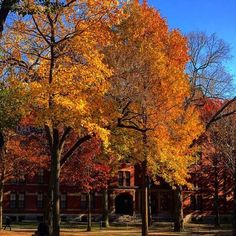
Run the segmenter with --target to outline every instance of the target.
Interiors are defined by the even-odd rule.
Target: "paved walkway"
[[[163,224],[152,227],[149,231],[149,235],[152,236],[160,236],[158,235],[165,236],[195,236],[199,235],[204,236],[231,236],[233,231],[226,229],[216,229],[210,225],[202,225],[190,224],[186,225],[186,231],[181,233],[172,232],[172,224]],[[119,227],[115,228],[114,226],[109,229],[100,229],[102,230],[96,229],[91,232],[85,232],[84,229],[72,228],[61,228],[61,236],[89,236],[87,235],[94,236],[141,236],[141,229],[137,227]],[[25,235],[32,235],[35,229],[28,229],[16,228],[12,227],[13,234],[8,235],[22,235],[25,231]]]

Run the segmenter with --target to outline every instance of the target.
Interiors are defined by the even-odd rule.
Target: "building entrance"
[[[115,199],[115,204],[116,214],[133,215],[133,198],[130,194],[126,193],[121,193],[123,194],[119,194]]]

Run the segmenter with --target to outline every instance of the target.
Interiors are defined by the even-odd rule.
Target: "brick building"
[[[10,182],[6,184],[5,188],[4,203],[3,207],[5,215],[11,216],[13,220],[21,221],[24,220],[42,220],[44,212],[48,187],[49,173],[41,168],[36,175],[29,178],[26,176]],[[138,166],[134,166],[130,164],[123,164],[114,179],[110,184],[108,189],[109,209],[110,214],[123,214],[136,215],[140,214],[141,208],[141,194],[140,187],[141,181],[140,170]],[[195,189],[183,192],[184,206],[184,212],[187,214],[195,211],[203,213],[214,214],[213,191],[206,183],[203,187],[201,178],[206,178],[202,175],[198,174],[197,178],[198,184],[194,184]],[[166,183],[161,178],[158,185],[150,184],[149,192],[151,201],[150,205],[153,217],[161,219],[173,219],[174,209],[174,190]],[[61,192],[60,201],[61,199],[61,213],[62,219],[81,217],[87,213],[87,195],[79,190],[77,186],[66,184],[60,186]],[[99,216],[102,212],[102,201],[103,197],[102,192],[97,192],[92,194],[92,212],[94,216]],[[229,193],[227,196],[220,197],[220,208],[222,213],[230,212],[232,201]],[[222,205],[223,197],[225,202]]]
[[[3,210],[5,215],[7,214],[17,221],[35,219],[41,220],[43,216],[46,198],[48,191],[48,187],[49,173],[42,169],[34,177],[23,177],[10,182],[5,185]],[[111,214],[127,214],[132,215],[140,213],[141,204],[140,179],[138,167],[128,164],[123,164],[108,189],[109,199],[109,210]],[[87,195],[79,190],[76,186],[65,184],[61,186],[61,206],[61,214],[63,218],[68,217],[70,218],[85,214],[87,210]],[[173,212],[172,198],[173,192],[169,186],[163,182],[158,186],[153,186],[150,190],[152,201],[152,213],[165,216],[171,216]],[[102,214],[102,199],[103,197],[101,192],[97,192],[92,194],[92,208],[93,214]]]

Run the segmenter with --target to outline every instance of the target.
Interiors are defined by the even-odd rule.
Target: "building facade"
[[[13,220],[18,221],[37,220],[42,221],[46,206],[46,200],[48,192],[48,187],[49,173],[41,168],[34,177],[23,177],[5,184],[3,211],[4,215],[10,216]],[[108,202],[110,215],[127,215],[138,216],[141,211],[141,178],[139,166],[135,166],[126,163],[121,165],[121,167],[113,181],[110,184],[108,190]],[[150,205],[153,219],[172,220],[173,218],[175,205],[174,200],[174,190],[166,183],[160,179],[159,184],[150,183],[149,187]],[[86,217],[87,209],[87,194],[79,190],[77,186],[66,184],[60,186],[61,192],[60,198],[61,216],[62,220],[78,218],[81,220]],[[202,183],[198,182],[198,184],[192,191],[183,191],[184,213],[188,214],[193,212],[214,214],[214,204],[211,190],[207,188],[207,185],[201,186]],[[92,194],[92,215],[99,218],[103,211],[103,192],[96,192]],[[222,213],[230,212],[232,202],[229,198],[223,205],[220,197],[220,208]],[[198,175],[198,181],[200,180]]]

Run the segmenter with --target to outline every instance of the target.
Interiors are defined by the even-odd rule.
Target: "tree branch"
[[[49,146],[50,150],[51,153],[53,146],[53,135],[52,131],[48,125],[45,125],[45,130]]]
[[[63,166],[66,162],[74,153],[79,147],[80,145],[89,140],[92,138],[92,135],[86,135],[83,137],[78,139],[75,143],[67,152],[62,158],[60,162],[61,166],[62,168]]]
[[[220,118],[217,117],[231,104],[236,101],[236,95],[234,98],[226,102],[214,115],[207,123],[206,127],[206,131],[210,128],[211,124],[220,119]],[[227,113],[223,115],[222,116],[221,114],[222,118],[228,115],[227,114]]]
[[[72,129],[71,127],[66,127],[68,128],[65,128],[64,132],[59,143],[59,149],[61,150],[64,144],[65,140],[68,136]]]
[[[149,130],[151,129],[145,128],[141,128],[134,124],[132,125],[126,125],[122,123],[122,119],[120,117],[118,120],[117,127],[122,128],[132,129],[140,132],[145,132]]]
[[[213,116],[207,123],[205,128],[205,132],[210,128],[213,123],[221,119],[222,118],[232,115],[236,114],[236,111],[235,110],[221,115],[220,114],[228,107],[234,102],[236,101],[236,95],[235,97],[225,103]],[[191,148],[204,136],[202,135],[200,136],[196,139],[195,138],[189,146]]]

